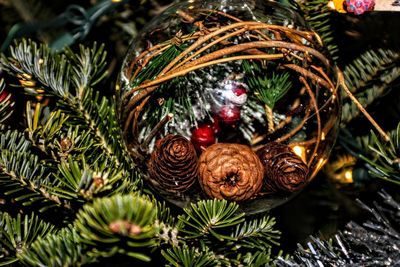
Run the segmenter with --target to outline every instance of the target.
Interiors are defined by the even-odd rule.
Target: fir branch
[[[199,249],[199,251],[212,251],[217,262],[216,265],[229,266],[238,266],[243,265],[260,266],[272,261],[270,250],[273,245],[278,245],[277,241],[280,233],[272,228],[276,221],[266,216],[258,220],[254,219],[246,222],[244,217],[244,213],[237,213],[238,205],[235,203],[229,203],[225,200],[213,199],[215,200],[205,200],[192,204],[190,208],[184,208],[185,214],[178,217],[179,221],[177,225],[178,234],[184,246],[188,245]],[[162,252],[164,256],[172,263],[180,262],[185,265],[187,255],[181,253],[182,247],[175,248],[177,249]],[[187,262],[188,265],[194,262]],[[178,246],[174,243],[174,247]]]
[[[233,240],[232,236],[225,235],[218,230],[234,226],[244,221],[244,213],[236,214],[236,212],[239,206],[235,203],[230,203],[225,200],[219,200],[216,199],[212,200],[203,200],[191,205],[191,207],[184,209],[186,214],[179,217],[180,224],[178,224],[178,230],[186,234],[186,238],[198,238],[208,236],[210,235],[218,240]]]
[[[0,265],[5,265],[14,263],[18,261],[18,257],[21,252],[28,249],[35,240],[55,232],[55,227],[48,223],[43,222],[39,217],[34,214],[23,216],[19,213],[16,218],[12,218],[8,213],[0,213],[0,242],[1,246],[0,255]]]
[[[58,167],[60,172],[53,175],[59,183],[59,186],[55,188],[49,188],[53,194],[61,198],[72,200],[83,203],[99,196],[108,196],[122,192],[125,188],[129,186],[129,182],[124,179],[122,175],[123,171],[116,169],[110,169],[105,161],[102,166],[88,166],[82,159],[81,162],[75,161],[70,156],[67,160],[63,160]]]
[[[390,133],[390,138],[389,142],[383,142],[378,138],[374,132],[371,132],[370,142],[368,147],[373,154],[369,157],[365,155],[359,155],[361,159],[362,159],[368,163],[370,172],[373,176],[400,185],[400,122],[396,129]]]
[[[331,55],[333,59],[337,59],[337,55],[338,49],[337,45],[334,40],[334,33],[332,19],[332,11],[328,7],[327,2],[323,0],[311,0],[307,1],[303,1],[301,5],[302,9],[305,13],[305,17],[310,26],[320,35],[325,46]]]
[[[107,198],[99,198],[95,200],[93,204],[86,204],[83,208],[77,215],[77,219],[74,224],[79,235],[79,241],[87,245],[89,250],[88,255],[93,257],[104,256],[108,257],[118,253],[125,254],[143,261],[149,261],[152,259],[140,250],[141,247],[150,247],[156,245],[156,236],[159,231],[156,222],[156,210],[152,202],[146,198],[130,194],[132,195],[117,195]]]
[[[62,99],[66,99],[70,98],[69,92],[71,88],[70,80],[74,80],[71,76],[71,67],[65,55],[61,54],[52,54],[47,46],[41,45],[38,46],[35,42],[23,40],[10,48],[11,56],[12,57],[6,58],[3,54],[0,60],[0,66],[9,73],[19,78],[22,86],[29,90],[32,90],[32,86],[38,88],[37,82],[41,84],[47,92],[57,96]]]
[[[273,227],[275,224],[275,219],[268,216],[265,216],[260,219],[255,219],[248,221],[246,221],[236,226],[235,232],[230,236],[235,239],[234,245],[236,250],[243,246],[245,248],[252,250],[260,250],[265,251],[272,247],[273,244],[279,246],[278,240],[280,236],[280,232],[274,229]]]
[[[11,100],[11,94],[6,91],[5,88],[5,84],[4,79],[0,79],[0,124],[2,124],[12,115],[13,111],[12,107],[13,107],[15,103]]]
[[[119,127],[117,124],[118,120],[116,114],[116,109],[114,100],[111,102],[103,96],[101,99],[99,93],[94,93],[90,90],[86,90],[83,94],[82,99],[76,102],[76,108],[75,112],[78,112],[78,116],[72,118],[77,120],[76,123],[86,125],[97,140],[97,145],[101,147],[106,154],[116,166],[117,167],[124,163],[124,164],[132,166],[133,164],[129,159],[128,155],[127,155],[122,136],[121,136]]]
[[[155,206],[156,204],[157,208],[157,217],[159,221],[170,225],[175,225],[175,217],[171,215],[171,211],[166,202],[164,201],[161,202],[156,200],[153,200]]]
[[[47,188],[57,187],[57,183],[53,182],[49,179],[50,175],[50,170],[40,161],[38,157],[29,151],[30,144],[20,133],[8,131],[0,135],[2,148],[0,154],[0,178],[1,190],[3,194],[13,198],[14,201],[22,203],[24,205],[31,205],[34,203],[40,203],[41,207],[41,213],[51,207],[58,206],[67,209],[71,209],[69,202],[61,199],[51,193]]]
[[[378,49],[377,51],[371,50],[366,52],[345,67],[344,74],[346,83],[352,92],[356,93],[356,96],[360,102],[364,107],[369,105],[378,99],[383,97],[390,92],[393,84],[400,76],[400,68],[399,64],[400,60],[400,53],[390,50]],[[352,101],[349,101],[344,104],[342,110],[342,124],[347,123],[356,117],[361,113]]]
[[[398,71],[399,67],[400,53],[387,49],[378,49],[376,50],[369,50],[362,54],[345,67],[344,72],[344,76],[347,84],[353,93],[357,93],[369,86],[370,83],[378,80],[384,82],[389,83],[399,76]]]
[[[243,61],[243,67],[247,75],[247,83],[251,91],[253,91],[257,99],[258,99],[266,105],[271,109],[274,109],[275,104],[287,94],[292,85],[291,81],[289,79],[289,73],[280,74],[272,73],[271,77],[265,77],[265,74],[261,75],[263,71],[260,68],[258,64],[252,64],[247,61]]]
[[[243,256],[241,257],[240,261],[242,264],[242,266],[263,267],[261,266],[270,266],[273,261],[270,250],[265,251],[258,251],[254,253],[247,253]]]
[[[175,266],[194,267],[217,266],[221,266],[215,254],[207,249],[203,250],[198,249],[193,247],[189,248],[186,244],[181,247],[174,247],[171,249],[160,251],[164,258],[170,263],[165,266]]]
[[[95,44],[92,49],[86,49],[82,47],[80,55],[74,55],[71,50],[63,54],[52,54],[47,46],[42,45],[38,46],[33,42],[24,40],[11,49],[11,58],[2,57],[0,63],[10,74],[18,77],[22,86],[31,90],[39,87],[44,89],[46,93],[58,97],[57,108],[69,117],[64,126],[74,126],[79,125],[82,132],[89,131],[91,139],[95,141],[94,147],[98,147],[102,150],[99,154],[97,149],[88,148],[87,152],[91,151],[109,162],[109,167],[124,168],[125,172],[124,176],[128,176],[135,167],[127,152],[117,119],[115,101],[100,96],[99,92],[93,92],[92,86],[99,82],[105,75],[105,53],[102,45],[99,49]],[[134,175],[131,179],[136,179],[138,175]]]
[[[104,48],[104,44],[97,48],[97,43],[95,42],[91,48],[87,48],[80,44],[80,53],[74,53],[69,47],[65,52],[72,66],[72,73],[73,81],[72,81],[75,86],[77,95],[81,99],[86,88],[93,87],[106,77],[107,73],[106,68],[107,64],[106,59],[107,54]]]
[[[0,133],[0,149],[3,150],[17,151],[22,152],[26,152],[29,150],[31,143],[27,140],[24,137],[21,132],[9,130],[8,131]]]
[[[57,143],[60,144],[60,134],[65,126],[66,121],[68,120],[68,116],[64,113],[59,110],[51,113],[48,116],[41,113],[44,113],[40,103],[36,103],[34,111],[31,107],[31,102],[27,101],[26,116],[27,128],[26,130],[28,138],[32,143],[32,145],[36,147],[55,161],[59,161],[62,156],[61,153],[65,154],[71,148],[63,148],[59,145],[57,148]],[[76,126],[76,130],[80,129]],[[47,108],[44,109],[48,110]]]
[[[28,249],[25,249],[17,255],[21,263],[28,266],[81,266],[93,262],[95,259],[88,257],[85,253],[85,245],[79,242],[79,237],[71,225],[69,227],[62,229],[56,233],[49,234],[43,237],[39,237],[32,243]]]
[[[273,110],[277,102],[285,96],[288,92],[292,85],[291,81],[289,79],[290,76],[289,73],[280,74],[272,73],[272,76],[268,77],[264,75],[265,70],[262,70],[260,66],[254,63],[249,63],[248,61],[244,61],[242,64],[246,74],[246,81],[248,85],[250,90],[254,93],[255,98],[264,103],[265,111],[268,123],[268,129],[270,133],[274,132],[275,128],[274,121],[273,122],[274,117]]]

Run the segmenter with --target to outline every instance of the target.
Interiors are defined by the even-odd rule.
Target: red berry
[[[199,125],[199,127],[192,130],[192,132],[191,141],[197,150],[202,150],[200,149],[205,148],[215,143],[216,142],[215,133],[214,129],[213,129],[212,125],[206,124],[202,124],[204,125]]]
[[[246,89],[244,87],[240,86],[238,87],[237,87],[233,89],[233,93],[237,96],[240,96],[247,93]]]
[[[224,123],[227,125],[233,125],[237,123],[240,120],[241,116],[241,112],[239,107],[235,106],[224,106],[220,109],[219,113],[219,117],[223,123]]]

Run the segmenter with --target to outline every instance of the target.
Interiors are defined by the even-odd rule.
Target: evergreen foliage
[[[239,206],[235,203],[229,203],[225,200],[203,200],[184,209],[186,214],[179,216],[179,221],[177,225],[178,235],[187,245],[197,249],[184,252],[184,247],[177,248],[173,250],[168,250],[163,252],[164,257],[172,264],[178,264],[177,257],[181,257],[181,264],[189,266],[195,263],[187,261],[188,253],[195,254],[201,252],[206,254],[199,254],[200,258],[212,252],[214,256],[209,256],[215,261],[205,262],[208,264],[213,264],[217,261],[216,266],[234,266],[242,264],[254,264],[251,266],[261,266],[272,261],[271,250],[272,246],[279,246],[278,240],[281,233],[273,228],[275,221],[267,216],[245,220],[245,213],[238,213]]]
[[[51,168],[36,155],[31,152],[31,143],[24,138],[23,134],[9,129],[6,133],[1,133],[0,138],[1,142],[0,175],[1,191],[7,198],[11,198],[15,202],[20,203],[24,206],[29,206],[34,204],[38,204],[41,212],[56,206],[60,206],[66,209],[71,209],[69,202],[61,199],[46,190],[49,187],[57,187],[58,183],[51,180]]]
[[[70,226],[55,233],[49,234],[44,237],[39,237],[31,244],[29,248],[24,249],[18,256],[18,258],[23,265],[30,266],[81,266],[92,262],[95,260],[84,253],[84,245],[80,243],[76,232],[72,226]]]
[[[320,35],[325,46],[331,55],[333,59],[337,59],[338,47],[335,41],[333,25],[332,13],[328,6],[326,1],[322,0],[309,0],[301,3],[302,9],[305,13],[305,17],[310,26]]]
[[[400,53],[392,50],[384,49],[375,50],[370,50],[365,52],[345,67],[344,74],[347,84],[350,89],[356,96],[362,105],[365,107],[388,94],[391,90],[395,81],[397,81],[400,76]],[[349,122],[361,113],[354,103],[348,99],[344,101],[342,112],[342,124],[345,124]]]
[[[24,216],[19,214],[14,218],[7,213],[1,213],[0,216],[0,265],[8,265],[17,262],[19,256],[25,249],[29,248],[34,241],[51,234],[55,232],[55,227],[48,223],[43,222],[37,215],[33,214]]]
[[[398,184],[400,184],[400,177],[399,168],[400,164],[399,160],[400,152],[400,124],[398,124],[397,128],[389,134],[391,138],[389,142],[384,142],[379,139],[373,131],[371,134],[370,142],[368,147],[372,153],[371,157],[361,155],[361,158],[367,162],[370,166],[370,172],[376,177]]]
[[[257,98],[271,109],[273,109],[276,103],[287,94],[292,84],[288,77],[290,77],[288,73],[281,74],[277,74],[273,73],[269,78],[268,76],[264,77],[259,75],[267,70],[261,70],[260,65],[248,63],[250,62],[244,60],[243,64],[245,71],[247,75],[248,85],[255,94]]]
[[[155,237],[159,230],[155,222],[156,218],[156,211],[152,202],[142,197],[131,195],[117,195],[109,198],[96,199],[93,204],[86,204],[83,208],[77,215],[75,226],[80,237],[80,242],[87,244],[91,250],[90,254],[94,255],[111,256],[116,253],[122,253],[135,258],[145,261],[149,261],[152,259],[143,253],[136,251],[137,248],[144,247],[151,247],[156,245],[156,241]]]
[[[220,265],[214,254],[206,250],[200,250],[194,247],[190,248],[185,245],[181,247],[174,247],[161,252],[163,256],[167,259],[170,264],[169,266],[174,266],[195,267],[216,266],[220,266]]]

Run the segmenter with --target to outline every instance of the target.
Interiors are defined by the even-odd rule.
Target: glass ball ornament
[[[332,62],[324,54],[324,48],[320,37],[312,31],[300,14],[295,4],[268,1],[248,0],[203,1],[191,0],[174,4],[146,26],[132,43],[125,58],[117,86],[121,123],[126,141],[132,156],[146,174],[146,184],[164,198],[182,207],[200,199],[217,198],[236,201],[245,212],[254,213],[267,210],[283,203],[300,190],[313,178],[325,163],[336,138],[340,111],[340,101],[336,70]]]

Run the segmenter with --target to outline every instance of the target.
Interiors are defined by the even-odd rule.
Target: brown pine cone
[[[263,166],[256,154],[252,151],[250,147],[244,145],[236,144],[217,143],[207,148],[201,155],[199,161],[199,174],[200,183],[205,193],[210,197],[238,201],[247,200],[256,194],[261,190],[263,177]]]
[[[198,174],[198,158],[194,147],[191,142],[182,136],[169,134],[164,139],[157,140],[155,148],[148,164],[148,170],[151,181],[155,188],[171,193],[178,193],[187,191],[195,182]]]
[[[309,176],[309,172],[308,167],[297,154],[295,154],[289,146],[275,142],[271,142],[266,145],[257,152],[260,159],[264,166],[265,174],[264,182],[268,191],[275,192],[293,192],[302,188],[308,180]]]

